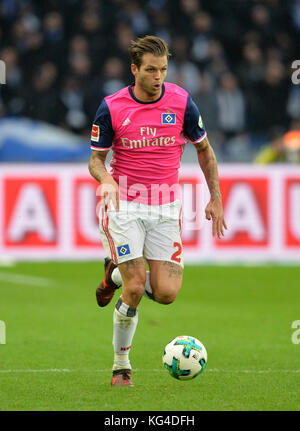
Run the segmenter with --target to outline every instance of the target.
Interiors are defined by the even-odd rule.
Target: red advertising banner
[[[297,177],[290,177],[290,176],[285,179],[284,194],[284,229],[285,245],[289,248],[296,247],[300,248],[300,175]]]
[[[98,224],[99,224],[96,212],[97,204],[99,200],[99,196],[97,196],[97,189],[99,188],[99,184],[93,178],[83,177],[77,178],[72,181],[72,193],[74,201],[74,221],[72,224],[73,229],[74,247],[84,247],[99,246],[99,238],[100,240]]]
[[[58,234],[59,228],[58,211],[60,203],[57,194],[58,178],[32,177],[21,178],[10,176],[3,179],[3,217],[4,221],[3,232],[3,245],[8,248],[21,248],[25,249],[29,248],[58,247]]]
[[[224,211],[230,227],[225,238],[215,242],[216,247],[232,247],[236,246],[251,247],[262,247],[266,248],[270,243],[270,229],[268,195],[269,197],[269,180],[265,177],[250,178],[246,176],[242,176],[244,177],[220,179],[220,185],[223,202]]]
[[[180,179],[182,202],[182,237],[185,263],[212,262],[216,261],[239,262],[289,261],[300,262],[300,169],[294,165],[284,165],[261,167],[249,165],[219,165],[220,182],[225,218],[229,229],[221,240],[212,237],[211,222],[205,219],[205,207],[209,200],[209,193],[202,173],[197,164],[181,166]],[[0,256],[18,260],[52,260],[56,259],[99,260],[104,257],[104,251],[100,241],[97,213],[97,205],[99,201],[99,185],[89,174],[86,165],[1,165],[0,176]]]

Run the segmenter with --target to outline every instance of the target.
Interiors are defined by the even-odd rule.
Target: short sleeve
[[[197,106],[192,99],[189,94],[187,102],[184,119],[183,131],[185,136],[193,143],[197,143],[202,141],[207,135],[202,119]]]
[[[92,128],[91,137],[91,149],[96,150],[107,150],[111,148],[114,135],[114,130],[113,132],[111,117],[110,112],[105,99],[103,99],[96,113],[94,121]]]

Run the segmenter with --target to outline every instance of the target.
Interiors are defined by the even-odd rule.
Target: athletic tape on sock
[[[137,312],[137,308],[134,308],[129,306],[122,301],[121,298],[119,298],[116,304],[115,308],[122,314],[128,317],[133,317],[135,316]]]

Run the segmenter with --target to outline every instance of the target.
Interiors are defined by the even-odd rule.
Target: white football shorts
[[[146,259],[168,261],[184,266],[181,236],[181,227],[182,223],[181,216],[181,202],[177,200],[173,202],[161,205],[148,205],[133,201],[122,201],[120,203],[120,208],[118,212],[113,209],[101,208],[99,215],[99,223],[101,240],[106,253],[115,263],[119,264],[136,258],[143,257]]]

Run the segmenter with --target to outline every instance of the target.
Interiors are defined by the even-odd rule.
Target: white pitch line
[[[60,369],[52,368],[50,369],[12,369],[0,370],[0,374],[17,373],[68,373],[75,372],[92,373],[111,372],[111,368],[109,369],[97,369],[93,370],[81,369]],[[230,373],[253,374],[287,373],[296,374],[300,373],[300,369],[288,370],[281,369],[253,370],[225,370],[213,368],[205,370],[205,373],[209,372],[212,373]],[[133,369],[134,372],[166,372],[163,368],[161,369]]]
[[[216,373],[240,373],[251,374],[251,373],[256,374],[260,374],[281,373],[300,373],[300,369],[290,370],[284,370],[280,369],[280,370],[276,369],[258,370],[245,370],[247,369],[241,370],[226,370],[213,368],[209,369],[209,368],[205,370],[205,373],[209,372]],[[145,370],[136,369],[132,371],[143,372],[160,372],[165,370],[161,370],[160,369],[146,370]],[[98,370],[101,371],[105,371],[103,370]]]
[[[6,256],[2,255],[0,255],[0,267],[11,267],[15,266],[16,262],[12,259]]]
[[[65,369],[18,369],[14,370],[12,369],[9,369],[5,370],[0,370],[0,373],[4,373],[2,374],[9,373],[40,373],[57,372],[59,373],[64,372],[70,372],[73,370]],[[75,371],[74,369],[73,371]]]
[[[51,280],[44,278],[38,277],[19,274],[1,271],[0,272],[0,281],[2,281],[14,284],[23,285],[27,285],[43,287],[49,287],[54,284]]]
[[[230,370],[212,369],[207,369],[206,372],[211,372],[228,373],[232,373],[259,374],[281,373],[300,373],[300,369],[291,370],[287,370],[281,369],[280,370],[276,369],[256,370],[253,369],[249,370],[246,369],[242,370]]]

